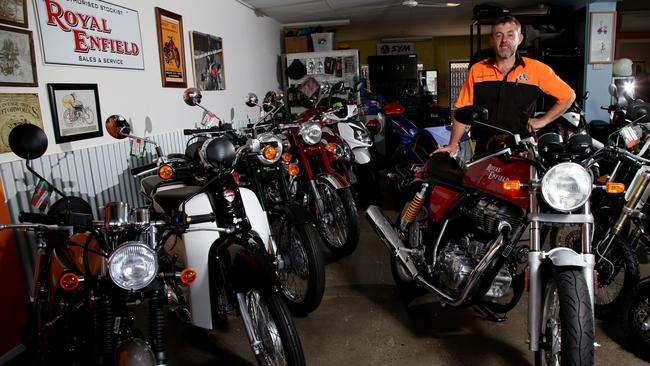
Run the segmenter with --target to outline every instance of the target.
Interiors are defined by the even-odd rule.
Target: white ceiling
[[[349,19],[350,25],[337,28],[337,40],[355,40],[397,37],[468,35],[473,13],[473,6],[487,2],[484,0],[452,0],[462,5],[450,8],[418,7],[411,8],[401,5],[403,0],[243,0],[239,1],[249,5],[262,13],[283,23],[307,22],[328,20]],[[497,4],[506,9],[514,9],[538,6],[540,3],[570,6],[574,8],[582,7],[589,0],[499,0]],[[438,2],[435,0],[420,0],[421,3]]]

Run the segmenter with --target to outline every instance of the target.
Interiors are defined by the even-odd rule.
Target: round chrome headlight
[[[305,122],[300,126],[299,130],[299,134],[305,142],[309,145],[314,145],[320,142],[322,135],[322,131],[320,125],[316,122]]]
[[[257,157],[262,164],[269,165],[276,163],[280,158],[283,152],[283,142],[281,138],[272,133],[263,133],[258,136],[258,140],[265,145],[261,152]],[[275,143],[274,145],[268,143]]]
[[[149,247],[141,242],[130,241],[125,243],[119,247],[109,256],[108,263],[109,276],[114,283],[119,287],[126,290],[139,290],[149,285],[155,277],[158,271],[158,265],[156,253]]]
[[[567,162],[558,164],[549,169],[542,179],[541,184],[543,198],[553,209],[564,212],[570,212],[580,207],[586,203],[590,196],[592,188],[592,176],[587,170],[578,164]]]

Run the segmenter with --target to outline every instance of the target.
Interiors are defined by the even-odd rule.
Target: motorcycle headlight
[[[263,133],[258,136],[258,139],[261,143],[266,145],[261,154],[260,153],[257,157],[260,162],[265,165],[271,165],[277,162],[280,158],[283,152],[283,140],[274,134],[270,133]],[[274,145],[268,143],[275,143]]]
[[[306,122],[301,125],[299,130],[299,134],[304,141],[309,145],[315,145],[321,141],[322,131],[320,125],[316,122]]]
[[[563,212],[570,212],[580,207],[586,203],[590,196],[592,188],[592,176],[587,170],[578,164],[567,162],[555,165],[545,174],[541,181],[542,195],[545,201],[554,209]]]
[[[119,247],[109,256],[108,263],[109,276],[114,283],[119,287],[123,289],[132,291],[141,289],[149,285],[155,277],[158,271],[158,265],[156,253],[149,247],[141,242],[132,242],[125,243]]]

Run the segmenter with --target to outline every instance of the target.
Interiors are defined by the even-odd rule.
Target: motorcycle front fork
[[[262,353],[263,349],[263,345],[261,341],[258,337],[254,330],[253,321],[246,305],[246,294],[241,292],[236,294],[238,306],[251,347],[255,355],[256,359],[260,360]]]

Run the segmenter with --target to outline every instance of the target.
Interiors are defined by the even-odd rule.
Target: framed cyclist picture
[[[187,86],[187,79],[185,63],[185,57],[182,16],[157,7],[155,9],[158,40],[159,55],[161,70],[162,86],[184,88]]]
[[[97,84],[48,84],[48,93],[51,110],[56,143],[61,143],[103,136],[103,132],[99,101]]]

